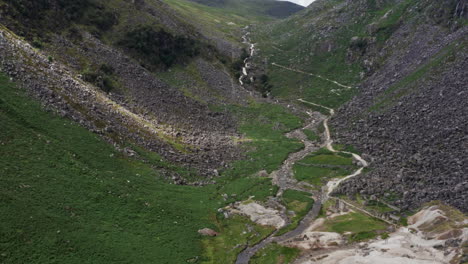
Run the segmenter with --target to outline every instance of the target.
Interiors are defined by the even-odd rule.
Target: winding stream
[[[297,152],[291,153],[283,163],[279,170],[272,172],[270,176],[273,178],[273,183],[279,187],[276,197],[281,197],[285,189],[291,189],[303,191],[310,193],[314,196],[315,202],[312,208],[295,229],[279,236],[275,236],[279,230],[277,230],[260,242],[255,245],[246,248],[237,256],[236,264],[247,264],[254,255],[260,250],[272,243],[285,241],[293,238],[303,233],[309,227],[319,214],[323,203],[327,200],[332,192],[344,181],[361,174],[364,168],[368,166],[368,162],[357,154],[344,151],[339,151],[333,148],[333,142],[328,124],[329,119],[335,114],[334,110],[325,106],[306,101],[302,99],[297,100],[303,103],[308,104],[323,108],[329,111],[329,115],[325,117],[317,113],[307,112],[309,118],[304,127],[290,132],[286,134],[287,137],[301,140],[304,145],[303,149]],[[352,155],[361,167],[351,174],[341,178],[333,179],[323,186],[321,192],[316,193],[305,187],[306,183],[299,182],[294,178],[293,167],[294,163],[304,158],[311,153],[316,151],[321,147],[325,147],[330,151],[336,153],[344,153]],[[324,134],[324,142],[319,146],[307,139],[307,136],[303,133],[303,129],[313,126],[322,120],[325,129]],[[244,43],[250,45],[250,56],[244,60],[245,65],[242,69],[242,74],[238,81],[243,85],[242,79],[247,76],[248,62],[255,51],[255,45],[250,43],[248,37],[248,31],[243,37]]]
[[[246,58],[245,58],[243,62],[244,64],[242,68],[241,76],[239,78],[239,82],[242,87],[244,84],[243,79],[249,76],[247,71],[249,68],[249,61],[253,56],[255,53],[255,44],[251,43],[249,37],[250,32],[248,32],[249,25],[243,29],[246,31],[244,35],[242,37],[242,43],[247,44],[249,47],[249,53],[248,51],[249,56]]]

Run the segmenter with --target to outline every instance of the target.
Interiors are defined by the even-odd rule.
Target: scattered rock
[[[198,229],[198,233],[204,236],[209,236],[214,237],[219,235],[219,233],[209,228],[204,228],[199,230]]]

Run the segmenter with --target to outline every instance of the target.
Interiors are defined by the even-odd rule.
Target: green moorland
[[[272,21],[274,18],[261,13],[258,8],[252,8],[251,3],[236,3],[236,1],[231,1],[227,3],[230,5],[221,7],[215,6],[210,6],[198,3],[188,0],[165,0],[166,3],[171,6],[174,10],[183,15],[185,20],[190,23],[196,22],[198,25],[202,26],[205,32],[214,36],[221,34],[227,39],[237,43],[240,42],[240,29],[255,22],[263,22]],[[198,14],[195,16],[192,14]]]
[[[257,243],[266,236],[270,234],[274,231],[274,227],[270,227],[254,225],[251,221],[243,217],[237,216],[231,217],[233,218],[224,219],[217,224],[217,230],[220,230],[221,235],[211,238],[206,238],[202,240],[205,250],[200,263],[211,264],[217,264],[221,259],[223,263],[234,263],[238,254],[245,248],[238,245],[252,245]],[[254,229],[252,231],[248,229]]]
[[[112,147],[97,136],[70,121],[42,111],[39,104],[29,99],[2,75],[0,79],[0,156],[1,179],[0,190],[0,241],[1,263],[90,263],[131,262],[146,263],[155,261],[160,263],[181,262],[200,254],[198,229],[205,226],[214,227],[208,216],[218,207],[215,186],[199,188],[166,184],[147,164],[123,156]]]
[[[287,189],[289,190],[285,190],[282,196],[282,202],[285,206],[287,210],[295,213],[291,218],[291,223],[287,226],[284,227],[275,234],[278,236],[288,232],[296,228],[305,215],[309,212],[313,205],[314,201],[309,193],[293,190]]]
[[[265,170],[271,172],[279,167],[277,165],[282,163],[290,153],[295,152],[303,148],[303,144],[299,141],[294,139],[289,139],[284,136],[285,133],[294,129],[301,127],[303,122],[300,118],[285,111],[281,106],[252,102],[249,107],[233,106],[228,106],[227,109],[237,116],[240,123],[239,131],[244,134],[243,143],[248,158],[234,163],[233,168],[225,173],[232,176],[251,175],[261,170]]]
[[[279,245],[275,243],[270,245],[263,249],[257,252],[251,259],[250,263],[255,264],[285,264],[292,263],[299,254],[300,250],[296,248],[290,248]]]
[[[229,243],[253,243],[272,230],[257,226],[244,218],[223,219],[216,215],[216,210],[235,200],[244,200],[253,194],[259,201],[276,193],[270,178],[248,177],[261,169],[275,170],[289,153],[302,147],[301,143],[287,139],[282,133],[302,125],[300,119],[285,112],[281,107],[256,104],[246,108],[235,106],[242,124],[240,128],[249,142],[245,142],[247,159],[238,162],[230,169],[222,172],[217,184],[203,187],[177,186],[168,183],[150,166],[154,165],[183,174],[184,170],[165,161],[157,163],[158,157],[140,149],[136,150],[146,162],[124,156],[96,135],[68,120],[42,110],[39,104],[29,98],[3,75],[0,75],[0,169],[2,180],[0,184],[0,253],[1,263],[80,263],[84,262],[97,263],[121,262],[132,263],[183,263],[203,256],[204,261],[211,262],[210,257],[217,257],[219,252],[237,246]],[[205,227],[213,228],[223,234],[218,238],[202,238],[196,231]],[[241,235],[237,232],[223,233],[227,229],[240,230],[248,225],[252,226],[260,235]],[[229,200],[222,199],[222,194],[228,194]],[[231,259],[237,252],[230,250]]]
[[[420,1],[414,0],[406,0],[396,4],[385,4],[377,5],[375,1],[368,1],[368,12],[363,12],[361,17],[354,17],[349,23],[341,25],[329,32],[323,33],[323,28],[333,24],[332,19],[336,12],[349,12],[353,8],[351,4],[348,11],[347,6],[341,5],[342,9],[334,11],[344,0],[334,0],[330,1],[318,1],[312,4],[315,8],[310,8],[298,15],[272,24],[258,26],[254,31],[253,40],[257,43],[262,57],[267,59],[270,64],[267,69],[267,73],[270,78],[269,83],[273,85],[272,91],[273,95],[291,99],[303,98],[308,101],[334,108],[340,106],[358,92],[355,87],[360,81],[360,73],[364,71],[359,56],[353,59],[349,58],[349,49],[354,50],[357,55],[367,47],[369,38],[375,38],[377,47],[381,47],[399,26],[402,18],[410,19],[416,12],[410,12],[409,7]],[[321,76],[354,88],[348,89],[317,77],[295,72],[272,65],[271,62]],[[369,34],[368,25],[373,23],[375,27],[375,32]],[[358,41],[351,41],[352,37],[357,37]],[[323,34],[328,35],[324,40]]]
[[[326,149],[321,149],[309,155],[300,161],[296,162],[293,167],[294,175],[297,180],[307,182],[319,188],[325,184],[330,179],[351,174],[357,167],[353,163],[351,155],[347,154],[330,152]]]
[[[320,141],[320,136],[314,131],[308,129],[304,129],[303,132],[307,137],[308,140],[313,141]]]
[[[353,233],[347,238],[352,242],[355,241],[360,241],[373,238],[378,235],[377,231],[383,230],[388,226],[383,222],[381,221],[358,212],[353,212],[348,214],[335,217],[331,219],[327,219],[323,226],[321,228],[322,231],[331,232],[336,232],[342,234],[349,232]]]

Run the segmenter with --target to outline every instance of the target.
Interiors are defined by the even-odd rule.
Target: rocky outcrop
[[[466,105],[466,85],[468,81],[467,66],[467,27],[449,29],[435,24],[422,24],[417,23],[402,24],[378,53],[370,53],[366,55],[368,60],[383,61],[380,66],[375,68],[375,72],[361,84],[359,95],[340,109],[332,123],[340,143],[355,145],[372,160],[372,170],[364,176],[352,179],[342,184],[339,192],[347,194],[375,194],[404,209],[415,208],[426,202],[433,200],[441,200],[464,211],[468,211],[467,203],[468,183],[466,176],[468,172],[467,138],[468,124],[468,109]]]
[[[278,229],[286,225],[286,221],[282,217],[280,211],[275,209],[266,207],[254,201],[248,200],[249,201],[236,203],[231,211],[232,213],[236,213],[248,216],[252,221],[260,225],[272,226]]]
[[[206,106],[184,96],[181,92],[170,87],[117,51],[103,45],[95,39],[92,50],[83,53],[96,59],[99,52],[99,60],[115,66],[116,71],[123,75],[123,79],[130,92],[130,98],[109,95],[97,88],[81,80],[72,67],[68,67],[37,50],[5,28],[0,29],[0,69],[26,88],[48,108],[79,123],[117,146],[130,142],[156,152],[170,161],[183,166],[187,165],[205,175],[216,175],[215,170],[238,156],[235,145],[230,137],[236,137],[234,121],[224,114],[213,113]]]
[[[198,233],[204,236],[209,236],[214,237],[219,235],[219,233],[211,229],[208,228],[205,228],[198,230]]]

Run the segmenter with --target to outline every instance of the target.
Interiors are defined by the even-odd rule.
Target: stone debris
[[[231,212],[236,213],[242,214],[247,216],[254,222],[261,225],[272,226],[278,229],[284,226],[287,222],[281,216],[281,211],[274,209],[265,207],[257,202],[251,201],[236,203],[231,211]]]
[[[198,229],[198,233],[204,236],[209,236],[214,237],[219,235],[219,233],[209,228],[204,228],[199,230]]]

